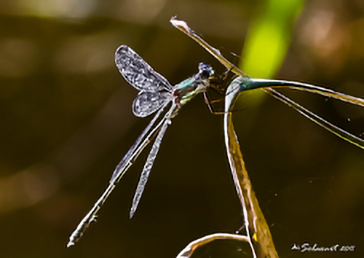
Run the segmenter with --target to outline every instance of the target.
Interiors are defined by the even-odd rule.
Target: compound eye
[[[201,62],[199,65],[199,74],[202,80],[203,79],[207,79],[214,74],[214,71],[213,71],[211,66],[205,63]]]

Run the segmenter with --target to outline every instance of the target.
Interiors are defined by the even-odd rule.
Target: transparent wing
[[[164,90],[172,91],[172,87],[168,81],[162,76],[151,68],[139,55],[126,45],[122,45],[115,51],[115,62],[117,67],[124,78],[129,83],[134,87],[139,90],[143,90],[151,92],[155,92],[159,91]]]
[[[171,100],[171,94],[167,92],[153,92],[141,91],[135,99],[133,103],[132,108],[134,115],[138,117],[145,117],[153,113],[157,110],[165,103]]]
[[[151,170],[156,157],[159,150],[162,139],[168,126],[170,122],[170,118],[172,114],[176,107],[177,106],[173,105],[172,106],[168,113],[166,114],[164,123],[156,138],[143,169],[135,194],[133,199],[132,206],[130,213],[130,218],[132,218],[136,210],[139,203],[146,184]]]

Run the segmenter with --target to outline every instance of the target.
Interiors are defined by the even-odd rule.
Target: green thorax
[[[175,98],[176,103],[182,106],[192,99],[193,98],[198,94],[205,91],[206,87],[203,80],[199,79],[197,81],[195,77],[191,77],[174,86],[173,89],[174,87],[173,95]]]

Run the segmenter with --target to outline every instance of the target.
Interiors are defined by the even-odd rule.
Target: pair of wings
[[[132,108],[134,115],[138,117],[145,117],[153,113],[160,108],[165,103],[172,100],[173,87],[165,78],[155,71],[134,51],[126,45],[122,45],[115,51],[115,62],[117,67],[125,80],[140,92],[133,103]]]

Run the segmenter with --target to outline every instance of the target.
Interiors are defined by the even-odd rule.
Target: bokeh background
[[[150,120],[133,117],[131,105],[138,92],[125,82],[114,65],[114,51],[121,44],[127,44],[174,85],[196,72],[198,63],[202,61],[212,64],[219,74],[225,69],[193,41],[171,26],[169,19],[176,14],[195,30],[253,77],[289,79],[316,84],[364,98],[364,0],[325,0],[309,1],[293,0],[225,1],[111,0],[1,0],[0,5],[0,235],[0,257],[173,257],[192,240],[214,232],[234,232],[242,226],[242,215],[230,175],[223,142],[222,116],[210,114],[201,95],[184,107],[168,129],[137,212],[131,221],[128,217],[132,197],[147,154],[143,153],[122,180],[99,214],[98,222],[93,224],[76,246],[66,250],[68,237],[105,188],[114,168]],[[234,122],[249,173],[263,212],[269,225],[280,257],[363,257],[364,237],[364,152],[319,127],[275,99],[260,93],[244,94],[239,101]],[[364,109],[308,93],[284,91],[288,95],[338,125],[359,136],[364,132]],[[306,242],[320,246],[355,245],[355,252],[317,253],[300,253],[290,249],[295,244],[300,245]],[[229,257],[205,250],[200,257]]]

